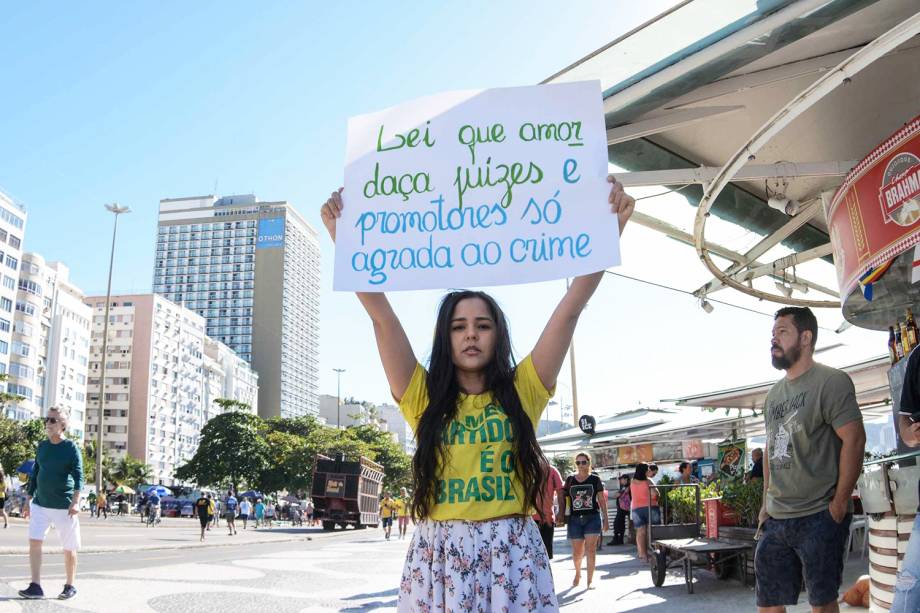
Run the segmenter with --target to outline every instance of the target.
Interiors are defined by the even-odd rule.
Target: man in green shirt
[[[74,584],[77,561],[77,552],[80,546],[80,531],[78,517],[80,502],[80,493],[84,482],[81,450],[71,441],[63,438],[69,417],[65,409],[51,408],[45,420],[45,429],[49,439],[40,442],[36,451],[35,466],[27,487],[27,500],[22,515],[29,518],[29,535],[31,582],[27,588],[18,592],[20,596],[27,599],[44,598],[40,582],[43,540],[52,523],[59,533],[64,551],[66,582],[58,599],[69,599],[76,595]]]
[[[767,440],[764,450],[763,478],[764,500],[760,515],[761,533],[755,553],[756,599],[759,613],[785,613],[785,606],[797,604],[802,587],[806,587],[812,611],[818,613],[836,612],[852,509],[851,497],[862,466],[866,438],[853,382],[845,372],[815,362],[813,358],[818,329],[816,318],[809,308],[785,307],[776,313],[771,345],[773,367],[786,371],[785,377],[773,385],[763,403]]]

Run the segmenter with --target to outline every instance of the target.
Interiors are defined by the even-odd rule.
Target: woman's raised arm
[[[547,323],[531,354],[535,369],[543,385],[549,390],[554,387],[566,353],[570,345],[579,316],[602,279],[604,270],[575,278]],[[612,175],[608,175],[608,181],[612,184],[608,201],[612,212],[618,215],[619,231],[621,235],[625,226],[635,207],[635,200],[623,191],[623,186]]]
[[[406,334],[399,320],[384,293],[356,292],[357,296],[372,322],[378,350],[391,391],[395,399],[400,400],[408,387],[417,362]],[[343,188],[338,188],[321,208],[321,218],[334,243],[336,238],[336,223],[341,214],[343,204],[341,196]]]

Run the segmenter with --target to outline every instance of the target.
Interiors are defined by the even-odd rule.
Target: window
[[[0,309],[7,312],[12,312],[13,301],[8,298],[2,297],[0,300]]]
[[[24,225],[24,221],[16,215],[12,213],[4,208],[0,207],[0,218],[1,218],[9,223],[14,226],[21,229]]]
[[[28,315],[34,315],[35,311],[35,306],[32,304],[27,302],[17,301],[16,304],[16,310],[24,313]]]
[[[34,369],[26,365],[15,362],[11,362],[9,366],[9,374],[15,377],[31,380],[34,376]]]
[[[6,332],[10,330],[10,323],[8,320],[0,318],[0,331]]]
[[[6,255],[5,263],[9,267],[14,270],[18,270],[18,259],[13,257],[9,255]]]
[[[12,351],[13,353],[24,357],[28,357],[30,353],[31,348],[29,344],[18,341],[12,341]]]
[[[33,396],[32,389],[26,386],[12,383],[9,383],[7,387],[8,393],[14,394],[25,397],[27,399],[31,400]]]
[[[13,235],[10,235],[9,238],[8,243],[13,247],[19,249],[21,245],[21,240],[17,237]]]
[[[33,332],[33,327],[30,325],[20,320],[15,320],[13,326],[14,332],[15,332],[24,336],[32,336]]]
[[[3,286],[9,289],[16,289],[16,280],[10,276],[4,275],[3,278]]]
[[[22,290],[35,295],[40,296],[42,295],[42,286],[37,283],[28,280],[20,279],[19,282],[19,288]],[[10,259],[8,255],[8,260]],[[5,278],[4,283],[5,285]]]

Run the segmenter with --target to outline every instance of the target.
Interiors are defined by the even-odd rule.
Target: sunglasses
[[[576,460],[576,465],[588,465],[589,463],[588,461],[584,460]]]
[[[60,420],[57,418],[51,417],[47,417],[43,420],[45,424],[57,424]]]

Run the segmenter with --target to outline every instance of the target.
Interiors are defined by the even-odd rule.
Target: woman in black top
[[[606,502],[603,483],[599,477],[591,472],[591,457],[586,453],[579,453],[576,457],[577,473],[568,477],[560,494],[560,509],[564,508],[568,524],[567,532],[568,539],[572,541],[573,560],[575,568],[575,578],[572,586],[579,585],[581,574],[581,560],[586,554],[587,560],[587,588],[592,589],[592,581],[595,568],[596,551],[601,535],[602,523],[604,532],[609,530]],[[560,526],[562,522],[562,514],[560,513]]]

